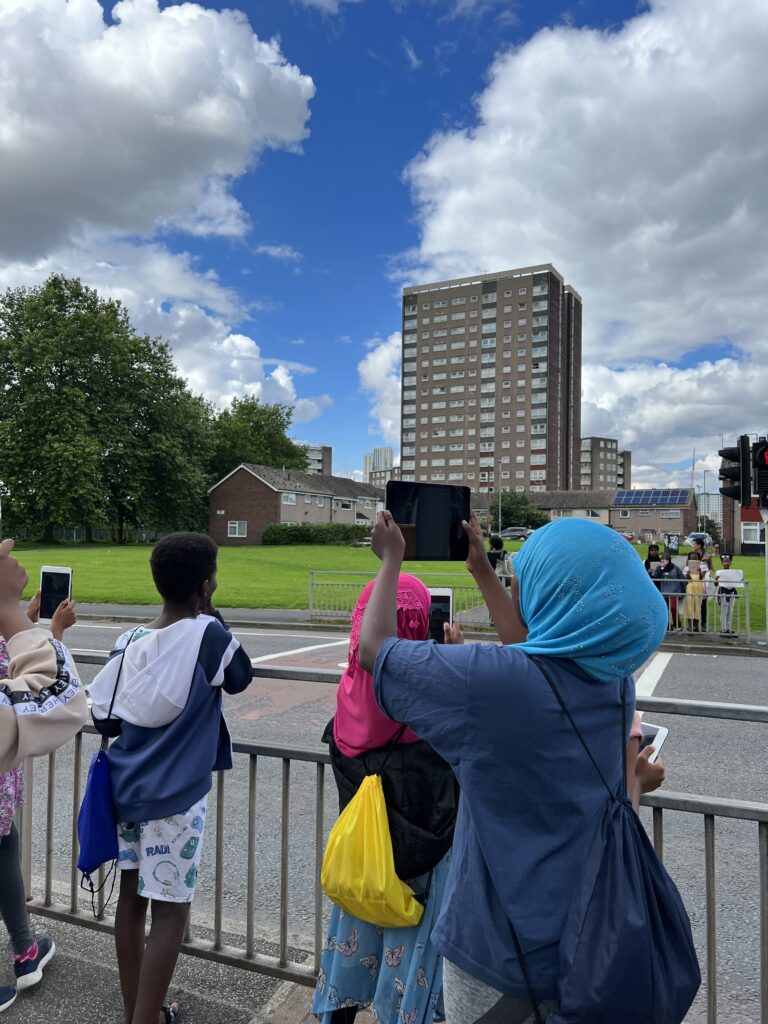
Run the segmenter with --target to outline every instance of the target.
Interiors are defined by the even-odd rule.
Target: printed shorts
[[[122,870],[139,870],[138,893],[146,898],[179,903],[192,902],[201,857],[207,801],[205,797],[185,812],[164,818],[140,822],[118,823],[118,868]]]

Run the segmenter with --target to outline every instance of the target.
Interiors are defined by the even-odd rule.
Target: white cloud
[[[368,342],[369,351],[358,365],[358,371],[361,387],[371,398],[372,403],[370,413],[375,425],[370,427],[369,432],[382,436],[388,443],[400,445],[400,386],[401,332],[393,332],[386,340],[375,338]]]
[[[363,0],[293,0],[303,6],[317,9],[324,13],[335,15],[341,12],[342,3],[359,3]]]
[[[416,70],[422,66],[422,60],[418,58],[413,46],[408,39],[404,39],[402,44],[405,55],[411,70]]]
[[[288,262],[300,262],[303,258],[302,253],[290,246],[285,244],[261,244],[254,249],[257,254],[265,255],[276,260]]]
[[[33,287],[55,272],[82,279],[104,296],[122,300],[137,332],[162,337],[172,347],[175,363],[194,389],[221,407],[234,397],[252,393],[265,400],[293,405],[296,423],[316,418],[333,403],[329,395],[298,397],[294,378],[315,373],[315,367],[262,354],[262,346],[246,334],[233,331],[230,325],[248,319],[248,311],[234,292],[222,285],[214,273],[197,269],[195,262],[187,253],[173,253],[159,243],[134,245],[121,240],[94,242],[85,250],[67,249],[52,253],[49,257],[27,264],[20,262],[0,266],[0,289],[24,285]]]
[[[260,41],[240,11],[217,11],[192,2],[160,8],[156,0],[120,0],[112,10],[113,23],[106,24],[99,0],[4,0],[0,5],[0,150],[0,207],[3,211],[0,252],[11,258],[42,257],[54,248],[81,241],[85,232],[96,230],[150,237],[158,229],[175,229],[194,234],[242,235],[249,219],[231,191],[232,181],[249,170],[264,148],[297,148],[306,134],[308,104],[314,93],[313,81],[284,59],[278,41]]]
[[[615,32],[561,27],[540,32],[525,44],[500,54],[490,68],[487,86],[477,99],[474,124],[435,135],[406,172],[417,208],[421,242],[406,258],[402,277],[418,281],[551,261],[583,295],[585,376],[585,423],[605,397],[596,387],[624,396],[624,378],[607,372],[644,360],[686,360],[709,388],[712,378],[700,348],[730,338],[737,361],[722,370],[733,398],[741,380],[744,391],[725,419],[739,432],[762,419],[768,384],[768,338],[764,307],[768,284],[765,238],[768,234],[768,133],[764,114],[768,97],[768,4],[734,4],[728,0],[658,0]],[[683,457],[704,429],[712,436],[722,428],[711,410],[684,401],[686,374],[669,372],[667,402],[647,400],[656,415],[642,417],[643,429],[669,435],[668,456]],[[632,421],[628,414],[615,414],[615,430]],[[642,391],[642,372],[633,378]]]
[[[708,473],[708,491],[716,490],[716,478],[720,460],[716,453],[722,444],[720,434],[726,444],[732,444],[738,434],[765,426],[750,410],[765,410],[765,380],[764,369],[748,361],[728,358],[714,361],[703,361],[689,369],[678,369],[665,364],[635,363],[620,372],[603,366],[585,366],[583,383],[586,397],[582,409],[582,434],[616,436],[622,446],[633,451],[633,485],[680,486],[690,484],[692,454],[696,451],[696,482],[701,483],[704,468]]]
[[[292,405],[296,422],[315,418],[332,403],[329,395],[298,396],[294,378],[314,372],[311,366],[270,356],[254,338],[234,330],[266,303],[246,303],[186,251],[174,252],[157,238],[168,230],[196,235],[243,235],[249,219],[230,190],[236,178],[252,169],[264,148],[297,149],[305,135],[314,83],[283,58],[278,41],[260,41],[240,11],[217,11],[192,2],[160,8],[155,0],[121,0],[112,10],[113,23],[107,24],[99,0],[0,0],[0,211],[0,288],[39,285],[51,272],[73,276],[126,305],[136,330],[169,341],[177,365],[193,388],[221,406],[237,395],[251,394]],[[296,263],[302,255],[288,246],[261,246],[266,255]]]

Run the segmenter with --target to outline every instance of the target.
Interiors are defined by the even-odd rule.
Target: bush
[[[372,526],[337,523],[326,523],[294,525],[273,523],[267,526],[262,535],[262,545],[269,546],[312,544],[351,544],[370,536]]]

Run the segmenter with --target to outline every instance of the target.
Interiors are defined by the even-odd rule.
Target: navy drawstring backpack
[[[615,791],[608,785],[544,663],[533,658],[574,730],[607,791],[608,798],[571,901],[559,947],[558,1007],[546,1017],[549,1024],[681,1024],[700,986],[701,976],[688,916],[676,886],[658,858],[626,794],[626,699],[622,688],[622,779]],[[513,925],[513,937],[537,1024],[544,1024],[526,966],[523,949]]]

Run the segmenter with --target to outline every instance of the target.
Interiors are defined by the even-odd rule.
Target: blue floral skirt
[[[424,891],[429,883],[429,891],[421,923],[416,927],[382,928],[355,918],[334,906],[330,921],[317,984],[311,1011],[324,1024],[330,1024],[331,1012],[342,1007],[372,1007],[376,1017],[383,1024],[427,1024],[445,1020],[442,995],[442,959],[429,938],[440,912],[450,859],[450,851],[433,870],[431,880],[427,874],[410,884],[416,892]]]

